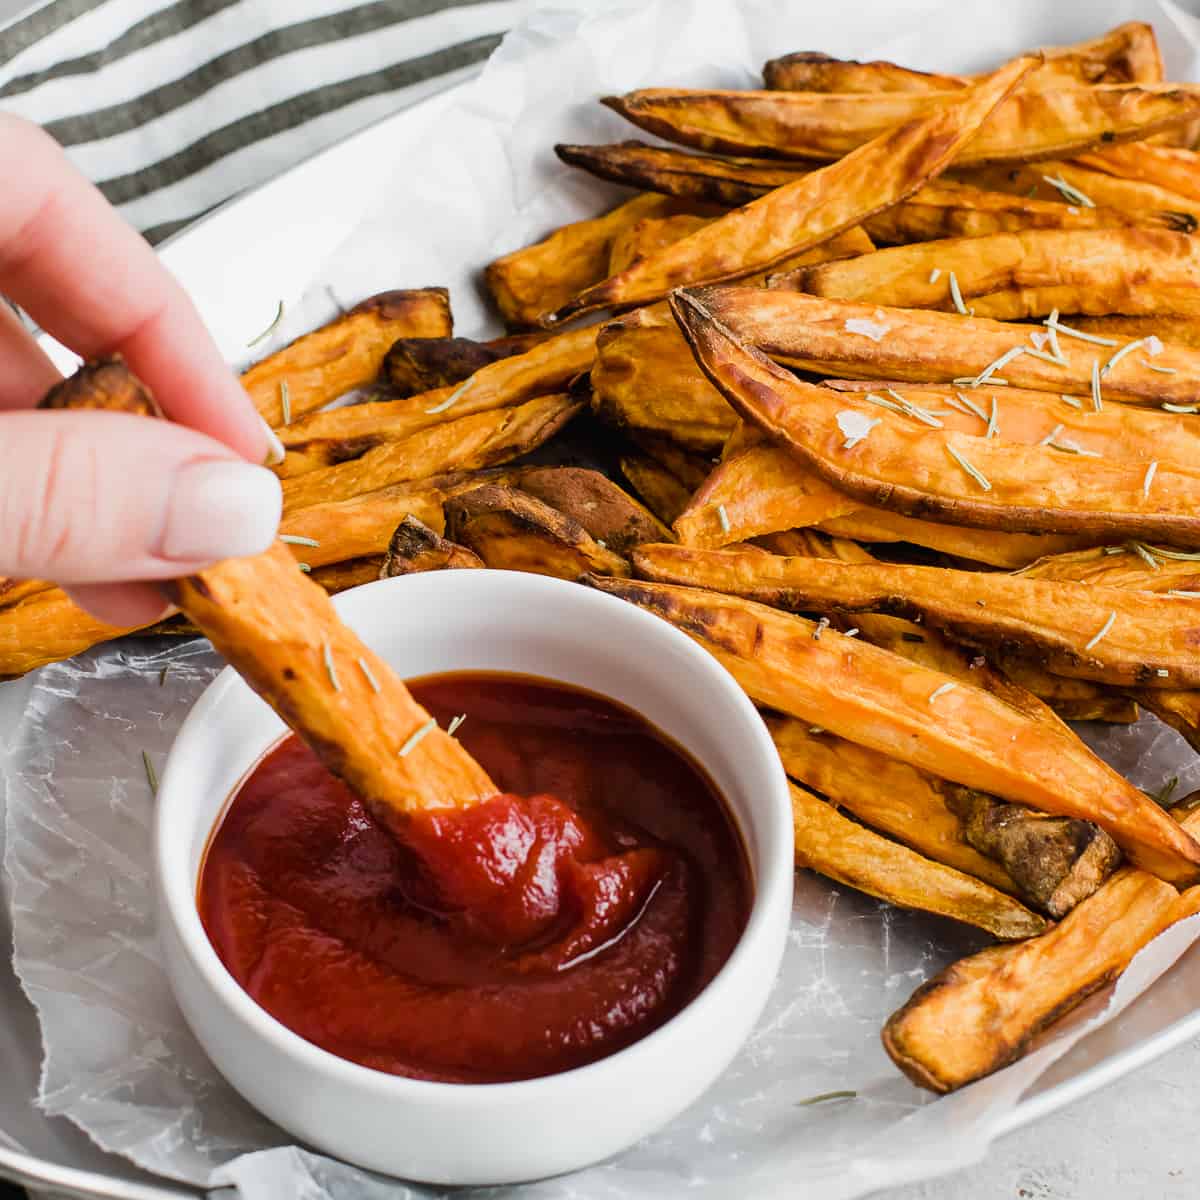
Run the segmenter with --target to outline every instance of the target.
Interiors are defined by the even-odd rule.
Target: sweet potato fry
[[[647,508],[665,525],[670,526],[686,508],[691,498],[692,492],[673,474],[647,454],[630,453],[622,456],[619,461],[620,470]]]
[[[1109,546],[1048,555],[1021,569],[1018,574],[1024,578],[1097,584],[1110,588],[1123,588],[1154,592],[1193,591],[1200,593],[1200,556],[1167,557],[1177,551],[1139,544],[1135,546]]]
[[[284,423],[282,389],[286,384],[289,410],[292,417],[303,416],[349,392],[375,381],[389,347],[400,337],[448,337],[453,330],[447,291],[443,287],[386,292],[369,298],[321,328],[300,337],[247,370],[241,380],[263,418],[273,427]]]
[[[389,543],[385,558],[379,573],[380,579],[433,570],[482,568],[484,564],[474,552],[445,538],[410,515],[398,525]]]
[[[365,556],[334,563],[312,570],[309,577],[329,595],[334,595],[352,588],[376,581],[380,578],[385,559],[383,554]]]
[[[1049,813],[1091,820],[1106,830],[1133,861],[1175,883],[1189,883],[1200,877],[1200,846],[1146,796],[1093,755],[1074,736],[1032,718],[986,692],[827,629],[822,637],[817,624],[752,602],[693,589],[636,581],[595,577],[592,585],[656,613],[687,633],[721,662],[755,701],[946,778]]]
[[[54,586],[51,582],[37,579],[18,579],[0,576],[0,609],[19,603],[32,595],[52,589]]]
[[[842,492],[910,514],[940,516],[960,525],[1032,532],[1075,532],[1103,539],[1138,538],[1186,544],[1200,542],[1200,521],[1194,509],[1200,490],[1200,470],[1183,463],[1148,465],[1081,456],[1048,446],[1028,446],[938,429],[901,427],[905,418],[844,395],[830,404],[830,390],[804,383],[760,353],[739,342],[713,312],[727,306],[708,302],[721,288],[699,293],[677,293],[672,302],[702,367],[744,417],[757,422]],[[955,322],[960,318],[926,312],[924,319]],[[805,299],[794,294],[759,292],[762,296]]]
[[[1029,326],[922,310],[907,310],[824,299],[789,291],[727,287],[695,290],[704,308],[739,337],[786,365],[833,376],[943,383],[975,378],[1014,347],[1031,344]],[[1150,405],[1200,403],[1200,352],[1169,344],[1150,360],[1150,353],[1126,353],[1101,379],[1103,397]],[[1006,362],[1002,374],[1010,386],[1090,398],[1093,358],[1101,369],[1123,347],[1099,346],[1058,334],[1068,364],[1064,367],[1024,353]]]
[[[992,79],[945,102],[936,102],[921,118],[887,130],[834,165],[815,171],[719,218],[635,266],[585,290],[559,309],[545,323],[564,320],[598,308],[625,306],[660,298],[682,283],[715,281],[752,275],[823,242],[912,193],[947,166],[1034,63],[1024,58],[1003,69]]]
[[[1003,865],[1018,887],[1017,894],[1035,909],[1059,920],[1080,902],[1095,892],[1120,864],[1120,853],[1112,839],[1091,822],[1036,813],[1022,806],[1004,803],[987,794],[950,784],[946,791],[946,804],[962,820],[963,836],[972,847]]]
[[[840,815],[834,806],[808,790],[793,783],[791,789],[797,867],[811,869],[833,880],[898,906],[930,912],[976,926],[1003,940],[1017,940],[1035,936],[1045,930],[1048,923],[1012,897],[971,876],[927,858]]]
[[[711,466],[711,460],[683,448],[667,437],[632,431],[629,436],[631,441],[638,449],[676,477],[688,490],[694,490],[702,484]]]
[[[1200,349],[1200,321],[1188,317],[1158,316],[1113,316],[1091,317],[1081,315],[1070,323],[1083,331],[1119,339],[1123,341],[1155,336],[1165,343],[1193,349]]]
[[[130,632],[130,628],[117,627],[101,621],[76,605],[61,588],[48,587],[30,594],[0,611],[0,680],[18,677],[43,665],[67,659],[92,646]]]
[[[448,537],[473,551],[489,568],[522,571],[573,580],[587,574],[628,576],[629,562],[593,538],[581,524],[525,492],[492,484],[464,493],[446,502],[446,528]]]
[[[549,439],[583,407],[565,395],[538,397],[516,407],[477,413],[415,434],[404,440],[380,446],[355,459],[283,481],[285,513],[312,505],[349,498],[396,484],[453,471],[476,469],[511,461]]]
[[[293,556],[278,542],[269,552],[252,558],[228,560],[195,576],[170,583],[167,589],[174,601],[246,680],[317,753],[326,767],[353,787],[378,814],[403,835],[403,818],[415,812],[448,806],[465,806],[494,794],[497,788],[457,741],[436,726],[390,667],[339,620],[326,594],[297,570]]]
[[[606,276],[616,274],[699,229],[710,222],[711,217],[687,213],[679,213],[669,217],[644,218],[620,233],[612,242]]]
[[[647,542],[672,541],[673,537],[669,529],[646,508],[606,476],[595,470],[566,467],[526,467],[511,472],[513,486],[579,523],[591,537],[616,554],[623,555],[634,546]]]
[[[871,748],[858,745],[788,717],[764,716],[789,777],[828,798],[835,805],[846,809],[861,821],[899,841],[924,856],[972,876],[1003,892],[1014,893],[1016,885],[1004,868],[963,841],[959,820],[946,806],[934,777]]]
[[[906,308],[957,309],[948,280],[955,279],[960,299],[982,316],[1005,320],[1046,315],[1056,308],[1067,313],[1175,314],[1200,317],[1200,252],[1194,239],[1184,234],[1136,229],[1108,229],[1080,231],[1040,230],[951,239],[885,249],[851,259],[804,268],[790,274],[788,284],[813,295]]]
[[[836,160],[905,122],[925,118],[965,94],[964,89],[936,92],[835,93],[648,88],[617,97],[604,97],[604,103],[641,128],[667,140],[714,152],[807,161]],[[999,106],[979,132],[955,157],[960,166],[1031,161],[1067,156],[1098,146],[1140,139],[1196,118],[1200,111],[1200,95],[1184,85],[1119,85],[1018,89]],[[986,87],[1012,68],[1010,64],[975,86]]]
[[[482,342],[466,338],[449,337],[400,338],[392,345],[384,359],[381,375],[396,398],[405,398],[456,385],[483,367],[501,359],[524,353],[546,338],[546,334],[534,333],[510,336]]]
[[[1138,951],[1177,918],[1180,898],[1176,890],[1143,870],[1125,869],[1116,874],[1049,932],[1018,945],[991,947],[957,962],[926,983],[885,1024],[882,1035],[884,1048],[900,1070],[918,1085],[939,1092],[951,1091],[1013,1062],[1022,1055],[1036,1035],[1091,994],[1118,977]]]
[[[128,369],[120,355],[113,355],[86,363],[73,374],[50,388],[36,407],[45,410],[71,410],[94,409],[154,417],[161,415],[156,402],[150,393]]]
[[[572,223],[554,231],[545,240],[516,250],[492,262],[484,272],[485,283],[502,316],[513,327],[535,326],[544,314],[552,311],[582,290],[606,278],[613,240],[623,231],[646,217],[666,217],[682,211],[679,202],[659,195],[649,194],[633,197],[602,216]]]
[[[1072,196],[1076,207],[1087,207],[1083,198],[1100,208],[1132,214],[1178,214],[1180,232],[1188,232],[1200,218],[1200,203],[1186,195],[1174,192],[1154,184],[1114,176],[1081,165],[1075,161],[1054,160],[1025,167],[1012,165],[971,169],[955,173],[955,178],[981,188],[992,189],[1034,199],[1053,201]]]
[[[1138,702],[1160,720],[1181,734],[1194,749],[1200,751],[1200,692],[1193,690],[1174,691],[1165,689],[1157,689],[1137,693]]]
[[[1131,143],[1102,149],[1078,156],[1078,161],[1083,166],[1122,178],[1152,184],[1200,203],[1200,152],[1187,148],[1150,145],[1143,143]]]
[[[968,644],[986,648],[1019,647],[1056,674],[1127,687],[1200,687],[1200,601],[1108,587],[1035,579],[1023,576],[887,563],[842,563],[805,557],[762,557],[735,550],[709,550],[666,544],[646,544],[631,552],[638,577],[737,595],[787,610],[848,613],[877,612],[923,621]]]
[[[1163,78],[1162,64],[1152,26],[1142,22],[1127,22],[1097,38],[1067,46],[1042,49],[1045,60],[1037,69],[1026,86],[1044,88],[1072,81],[1085,83],[1158,82]],[[769,61],[764,67],[764,80],[769,89],[826,92],[935,91],[964,86],[980,76],[943,75],[912,70],[887,62],[858,63],[803,51]]]

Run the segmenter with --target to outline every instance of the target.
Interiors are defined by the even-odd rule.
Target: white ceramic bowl
[[[219,1070],[253,1105],[302,1141],[345,1160],[389,1174],[443,1184],[513,1183],[576,1169],[616,1153],[658,1128],[699,1097],[731,1060],[760,1014],[778,970],[791,908],[793,838],[786,780],[765,726],[742,691],[715,660],[667,623],[622,601],[585,587],[534,575],[478,570],[428,573],[373,583],[337,597],[339,612],[405,678],[465,668],[525,673],[588,688],[634,709],[693,753],[723,793],[742,833],[753,873],[754,897],[748,925],[728,962],[692,1004],[646,1038],[592,1065],[535,1080],[481,1085],[431,1083],[398,1077],[347,1062],[300,1038],[261,1009],[228,974],[207,939],[194,902],[201,860],[210,833],[237,783],[284,731],[280,719],[228,668],[213,682],[185,721],[169,756],[157,800],[156,861],[160,931],[176,996],[190,1025]]]

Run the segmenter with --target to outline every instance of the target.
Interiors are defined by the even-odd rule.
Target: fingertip
[[[72,600],[101,621],[122,629],[134,629],[154,624],[173,614],[176,610],[166,599],[161,589],[153,583],[93,583],[68,585],[65,589]]]

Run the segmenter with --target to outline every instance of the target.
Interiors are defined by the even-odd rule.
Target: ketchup
[[[592,693],[525,677],[476,673],[436,676],[410,684],[413,694],[443,726],[466,713],[456,735],[502,791],[472,808],[423,814],[391,832],[294,737],[286,737],[258,764],[234,796],[208,848],[199,883],[198,908],[210,940],[229,972],[264,1009],[303,1038],[343,1058],[393,1074],[446,1082],[500,1082],[548,1075],[589,1063],[623,1048],[662,1025],[698,994],[728,958],[747,920],[752,891],[744,849],[717,791],[695,762],[636,713]]]

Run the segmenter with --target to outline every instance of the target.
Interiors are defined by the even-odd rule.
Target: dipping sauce
[[[718,793],[697,763],[636,713],[592,693],[521,676],[463,672],[415,681],[409,688],[444,728],[465,713],[456,735],[502,791],[476,807],[417,816],[401,830],[402,843],[292,735],[259,762],[233,798],[209,845],[197,892],[200,915],[212,944],[232,976],[266,1011],[302,1037],[343,1058],[393,1074],[434,1081],[485,1083],[540,1077],[583,1065],[622,1049],[660,1026],[696,996],[726,962],[747,922],[752,891],[744,847]]]

